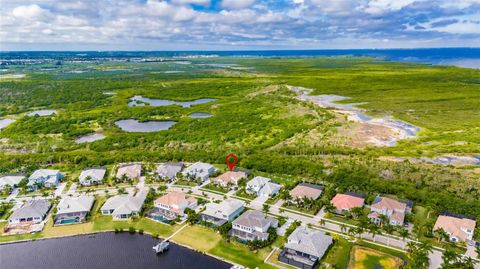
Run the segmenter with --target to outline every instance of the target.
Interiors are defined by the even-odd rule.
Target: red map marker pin
[[[230,170],[231,172],[235,166],[237,162],[237,158],[234,154],[230,154],[226,156],[226,162]],[[233,161],[230,160],[232,157]]]

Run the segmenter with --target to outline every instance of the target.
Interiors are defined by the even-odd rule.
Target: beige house
[[[308,183],[300,183],[294,188],[289,192],[292,199],[294,201],[298,199],[306,199],[306,198],[315,200],[319,198],[321,195],[323,191],[323,187],[319,185],[316,185]]]
[[[214,184],[222,186],[222,187],[237,186],[239,181],[242,179],[246,179],[248,175],[244,172],[240,171],[229,171],[217,177],[212,180]]]
[[[474,220],[462,217],[458,217],[450,216],[440,215],[437,219],[433,229],[435,231],[442,229],[449,235],[451,242],[462,242],[471,241],[473,238],[474,230],[476,226],[476,222]]]
[[[412,204],[394,199],[390,198],[377,196],[373,202],[371,206],[371,211],[368,216],[372,222],[378,224],[382,223],[381,215],[385,215],[388,219],[391,225],[403,225],[406,214],[411,212],[412,208]]]
[[[132,180],[140,178],[142,169],[142,165],[140,164],[122,164],[124,165],[120,165],[117,171],[116,178],[118,179],[122,179],[126,178],[128,180]]]
[[[184,212],[186,208],[194,209],[197,205],[197,199],[186,194],[182,192],[175,191],[166,194],[160,197],[154,201],[154,210],[151,214],[153,218],[160,221],[165,220],[171,220],[180,217],[184,217]]]

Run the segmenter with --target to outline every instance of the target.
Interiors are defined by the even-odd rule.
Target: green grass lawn
[[[202,187],[202,189],[212,190],[213,191],[223,193],[225,194],[229,192],[229,189],[225,188],[224,188],[213,183],[210,183]]]
[[[333,264],[336,265],[336,268],[346,268],[348,264],[349,260],[350,252],[354,244],[350,242],[343,238],[338,238],[335,242],[333,246],[334,247],[331,247],[326,255],[322,260],[322,262],[325,262],[329,264]]]
[[[211,229],[201,226],[188,226],[181,231],[172,238],[173,241],[190,246],[203,252],[212,254],[251,268],[259,267],[268,269],[273,267],[263,262],[271,250],[269,247],[253,252],[248,249],[245,245],[235,242],[226,242],[218,233]]]

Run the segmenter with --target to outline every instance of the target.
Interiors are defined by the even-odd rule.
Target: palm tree
[[[443,261],[441,269],[453,268],[452,265],[456,263],[460,260],[461,256],[461,255],[452,250],[448,249],[443,253],[442,257]]]
[[[340,227],[342,233],[344,233],[346,229],[347,228],[345,224],[341,224]]]
[[[402,227],[398,229],[398,231],[404,242],[405,240],[405,238],[408,237],[409,233],[410,232],[406,229]]]
[[[324,226],[326,221],[324,221],[326,220],[322,218],[319,223],[320,223],[320,225]]]

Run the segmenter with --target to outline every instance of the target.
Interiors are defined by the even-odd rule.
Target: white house
[[[51,187],[56,187],[59,185],[60,181],[64,176],[59,170],[43,169],[39,169],[34,172],[29,178],[29,182],[28,182],[27,186],[30,191],[32,191],[37,189],[40,184],[40,186]]]
[[[256,176],[251,180],[247,182],[246,189],[246,193],[251,194],[258,196],[273,196],[279,192],[282,187],[282,186],[271,181],[271,179],[269,178],[264,177],[260,176]]]
[[[57,211],[55,215],[54,224],[71,224],[78,223],[86,221],[86,218],[90,211],[94,203],[94,197],[92,196],[81,195],[77,197],[63,197],[57,206]]]
[[[82,171],[79,177],[79,181],[81,185],[85,186],[89,186],[93,184],[102,184],[103,182],[104,177],[106,173],[106,169],[104,168],[89,168],[91,169],[86,169]]]
[[[138,216],[142,209],[148,191],[144,190],[138,192],[135,196],[127,195],[117,195],[112,197],[107,200],[100,210],[103,215],[112,215],[114,220],[124,220],[128,219],[133,216]]]
[[[8,175],[0,177],[0,190],[2,190],[7,186],[11,188],[13,188],[17,187],[20,182],[24,179],[25,179],[25,176],[17,175]]]
[[[219,203],[215,203],[211,202],[206,204],[206,208],[201,214],[201,219],[216,226],[220,226],[228,222],[232,221],[243,212],[245,203],[243,201],[232,199],[227,199]]]
[[[192,180],[199,179],[203,182],[207,181],[211,175],[212,175],[218,170],[210,164],[207,163],[197,162],[188,167],[183,171],[183,175],[185,176],[187,180]]]
[[[413,205],[409,202],[405,202],[390,198],[377,196],[370,207],[371,211],[368,216],[372,222],[378,224],[382,224],[381,214],[387,217],[391,225],[403,225],[406,214],[411,212]]]

